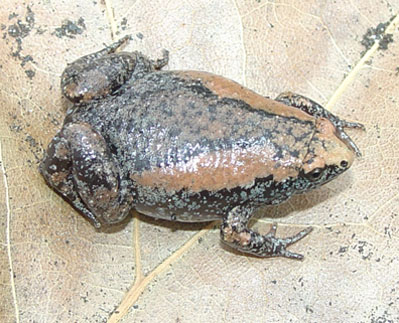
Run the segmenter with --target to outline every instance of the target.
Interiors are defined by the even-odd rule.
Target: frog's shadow
[[[349,171],[345,173],[344,177],[340,177],[333,183],[329,183],[314,190],[307,192],[303,194],[298,194],[292,197],[288,202],[290,205],[290,211],[285,213],[280,216],[279,215],[269,216],[276,219],[287,216],[292,210],[299,211],[305,211],[309,209],[311,213],[311,209],[316,205],[321,204],[340,193],[345,193],[345,191],[350,190],[353,180],[352,172]],[[307,203],[303,203],[302,199],[306,199]],[[275,206],[276,209],[281,206]]]
[[[155,226],[159,226],[168,229],[172,232],[177,231],[198,231],[202,229],[212,221],[206,222],[200,222],[192,223],[184,222],[172,221],[161,219],[156,218],[142,214],[133,209],[127,217],[121,222],[116,224],[108,225],[103,225],[97,230],[104,233],[114,233],[119,232],[126,229],[130,222],[136,217],[142,222],[148,224]]]
[[[322,203],[326,201],[335,194],[331,193],[331,189],[327,187],[322,187],[317,189],[317,191],[308,192],[303,194],[298,194],[293,196],[287,201],[279,205],[269,205],[263,206],[257,210],[254,219],[268,218],[273,219],[278,219],[287,217],[290,213],[294,212],[299,212],[303,211],[310,210],[317,205]],[[306,199],[306,203],[303,202],[303,199]]]

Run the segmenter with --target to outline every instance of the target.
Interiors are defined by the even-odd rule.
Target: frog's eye
[[[321,168],[316,168],[310,172],[306,174],[306,177],[310,180],[314,181],[320,179],[320,177],[321,177],[323,173],[323,169]]]
[[[340,163],[341,168],[345,168],[344,169],[348,167],[349,164],[348,161],[344,160],[343,159]]]

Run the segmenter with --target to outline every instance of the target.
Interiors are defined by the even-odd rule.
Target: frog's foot
[[[169,51],[165,49],[163,49],[162,54],[162,58],[155,60],[152,61],[152,62],[154,69],[159,70],[161,69],[168,64],[169,60]]]
[[[314,101],[304,96],[295,93],[289,92],[284,92],[279,95],[276,100],[285,104],[299,109],[312,116],[316,118],[326,118],[336,127],[337,131],[337,135],[353,150],[359,158],[361,154],[359,149],[349,136],[344,132],[344,128],[356,128],[360,129],[365,130],[365,126],[359,123],[351,122],[346,121],[339,118]]]
[[[50,145],[40,166],[40,171],[49,185],[53,188],[93,223],[96,228],[100,227],[102,223],[114,223],[122,221],[130,210],[130,202],[122,196],[119,180],[119,172],[113,161],[112,156],[107,149],[104,139],[87,124],[83,123],[70,123],[64,127],[60,133],[56,135]]]
[[[268,234],[262,235],[248,228],[248,223],[253,211],[252,207],[248,209],[244,207],[239,206],[231,210],[222,221],[221,230],[221,238],[223,242],[236,249],[246,253],[261,257],[275,257],[280,256],[299,260],[303,259],[303,255],[291,252],[285,248],[300,240],[313,230],[311,226],[291,237],[285,238],[276,238],[275,236],[277,225],[273,224],[271,229]]]
[[[45,179],[48,185],[54,189],[58,193],[76,209],[82,213],[96,228],[100,228],[101,224],[97,219],[93,213],[89,210],[76,190],[72,172],[72,161],[70,157],[70,149],[67,140],[64,138],[63,133],[58,133],[49,145],[44,157],[39,167],[39,171]]]
[[[110,95],[114,94],[125,84],[130,80],[142,77],[145,74],[161,68],[167,64],[168,60],[168,55],[166,50],[162,59],[153,61],[142,54],[138,52],[115,52],[131,38],[131,36],[125,36],[124,38],[94,53],[84,56],[69,64],[63,72],[61,78],[61,88],[64,96],[72,102],[77,103],[84,103]]]

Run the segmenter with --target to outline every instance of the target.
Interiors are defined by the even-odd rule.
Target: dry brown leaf
[[[398,157],[399,145],[398,18],[391,20],[399,11],[398,1],[296,1],[292,0],[188,1],[134,1],[122,0],[88,1],[60,0],[25,3],[15,0],[5,0],[0,2],[0,75],[1,241],[0,262],[1,266],[0,321],[5,322],[154,322],[250,321],[265,322],[399,322],[399,176]],[[306,254],[303,262],[280,259],[261,259],[240,255],[221,247],[218,232],[213,225],[181,225],[137,217],[106,231],[98,232],[47,186],[36,169],[43,151],[63,121],[65,105],[59,89],[60,74],[68,62],[100,48],[127,33],[135,36],[128,49],[138,49],[154,58],[160,57],[163,47],[170,51],[170,69],[200,69],[227,76],[265,95],[274,97],[281,92],[290,90],[312,97],[342,117],[365,123],[368,132],[351,132],[364,155],[345,176],[307,195],[297,196],[281,207],[265,209],[267,216],[255,224],[260,231],[266,232],[271,221],[280,222],[279,236],[286,236],[310,224],[315,228],[311,235],[290,249]],[[365,47],[361,42],[368,29],[386,21],[389,26],[381,43]]]

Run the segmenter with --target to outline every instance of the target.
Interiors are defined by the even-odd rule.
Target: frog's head
[[[324,118],[319,118],[316,122],[316,129],[312,138],[309,144],[308,151],[303,161],[301,170],[299,175],[300,179],[297,183],[297,191],[304,191],[315,188],[330,181],[350,168],[355,158],[355,153],[349,141],[351,139],[345,140],[342,130],[338,129],[328,120]]]

